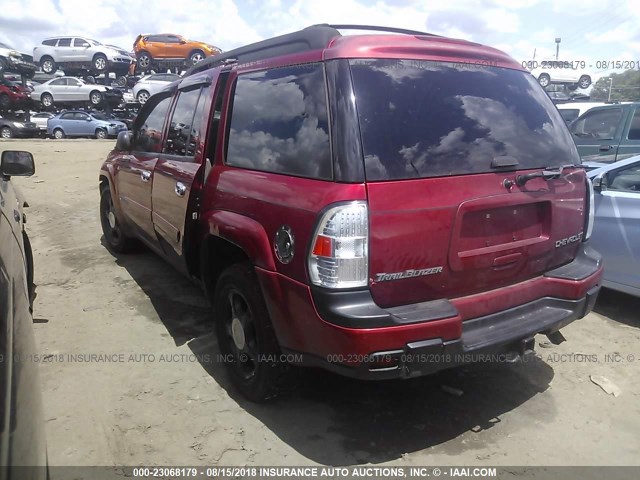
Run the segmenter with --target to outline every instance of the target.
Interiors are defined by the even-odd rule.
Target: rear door
[[[637,106],[631,109],[629,117],[627,121],[627,125],[624,130],[623,138],[618,148],[616,159],[616,161],[622,160],[629,157],[640,154],[640,106]]]
[[[127,219],[128,223],[150,242],[155,243],[156,239],[151,216],[152,200],[153,171],[161,153],[163,141],[165,121],[171,98],[168,94],[156,98],[152,101],[147,102],[141,110],[134,126],[134,144],[131,152],[122,152],[116,164],[115,180],[118,197],[120,201],[122,210]]]
[[[71,54],[71,48],[72,38],[68,37],[64,37],[59,39],[54,51],[55,51],[55,61],[59,63],[64,62],[69,62],[73,61],[73,57]]]
[[[74,136],[79,134],[78,123],[74,112],[68,112],[60,115],[61,125],[66,135],[70,136]]]
[[[579,163],[577,151],[560,114],[534,78],[526,72],[507,69],[438,62],[393,60],[354,60],[350,62],[361,133],[368,193],[370,226],[369,264],[370,288],[376,303],[385,307],[472,294],[529,279],[573,259],[583,230],[585,183],[584,171],[574,167],[565,168],[556,180],[534,178],[520,186],[514,184],[516,176]]]
[[[608,163],[616,161],[616,157],[627,117],[627,113],[622,106],[616,106],[591,109],[571,124],[570,129],[582,160]]]
[[[168,125],[168,131],[162,155],[155,166],[152,196],[154,229],[167,257],[180,269],[186,269],[184,254],[184,241],[190,221],[196,220],[189,215],[190,211],[197,213],[195,206],[198,189],[197,181],[205,160],[204,148],[213,87],[217,80],[217,71],[212,78],[210,73],[190,81],[188,86],[179,90]]]

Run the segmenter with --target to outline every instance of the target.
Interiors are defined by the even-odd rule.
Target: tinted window
[[[578,137],[584,138],[603,139],[613,139],[616,131],[622,118],[622,108],[611,108],[613,109],[594,110],[586,113],[571,125],[571,132]]]
[[[85,121],[89,119],[89,116],[86,114],[77,112],[77,113],[74,114],[74,118],[77,120],[81,120]]]
[[[627,139],[631,140],[640,140],[640,109],[636,109],[630,126]]]
[[[143,120],[139,129],[135,136],[135,150],[151,152],[161,152],[163,128],[165,118],[171,97],[167,97],[159,102],[151,111],[147,111],[148,113],[145,119]]]
[[[162,41],[162,37],[157,35],[153,35],[151,36],[145,37],[145,41],[150,42],[160,42]]]
[[[61,38],[58,43],[58,47],[69,47],[71,44],[71,38]]]
[[[42,42],[43,45],[51,46],[55,46],[57,42],[57,39],[47,39]]]
[[[324,70],[321,63],[276,69],[239,76],[236,85],[229,134],[227,157],[228,164],[246,168],[316,178],[329,179],[332,175],[331,167]]]
[[[184,91],[180,92],[178,98],[169,127],[166,144],[164,150],[165,153],[176,155],[194,155],[195,149],[190,146],[190,139],[193,127],[193,123],[194,115],[200,94],[200,88],[192,90]]]
[[[63,79],[57,79],[52,81],[50,84],[51,85],[59,86],[64,85],[66,86],[67,84],[66,79],[62,78]]]
[[[569,123],[578,117],[579,113],[579,109],[560,109],[559,111],[565,122]]]
[[[66,78],[66,84],[69,86],[77,86],[82,84],[80,81],[73,78]]]
[[[70,120],[74,119],[74,114],[72,113],[66,113],[60,116],[62,117],[59,118],[66,120]]]
[[[580,163],[576,148],[558,111],[544,91],[529,73],[507,69],[435,62],[407,60],[352,60],[351,66],[363,145],[366,175],[369,180],[401,179],[489,172],[494,157],[511,156],[518,160],[518,169],[526,169]]]
[[[164,37],[164,41],[167,43],[179,43],[181,39],[175,36],[168,35]]]

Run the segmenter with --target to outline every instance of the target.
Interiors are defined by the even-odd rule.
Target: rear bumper
[[[601,284],[603,270],[600,255],[584,243],[574,262],[535,278],[510,286],[470,296],[384,309],[377,306],[367,291],[331,293],[319,292],[279,274],[256,269],[280,345],[285,352],[299,354],[303,364],[323,367],[345,375],[367,379],[406,378],[427,374],[458,364],[481,360],[478,356],[522,350],[537,333],[553,333],[575,320],[583,317],[593,309]]]

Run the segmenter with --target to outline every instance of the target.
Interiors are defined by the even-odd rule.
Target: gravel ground
[[[640,299],[609,291],[602,292],[594,313],[562,330],[568,341],[559,346],[544,345],[545,338],[538,338],[538,356],[526,362],[466,367],[411,381],[364,383],[306,369],[291,389],[270,403],[258,406],[241,399],[229,385],[222,364],[215,362],[216,342],[212,332],[210,306],[199,288],[179,275],[155,255],[144,250],[115,259],[102,244],[98,212],[98,170],[114,141],[80,140],[12,140],[2,142],[2,148],[31,150],[36,159],[37,173],[33,178],[15,179],[30,203],[27,227],[34,247],[38,296],[35,307],[35,330],[40,352],[48,356],[41,366],[49,460],[52,465],[288,465],[326,464],[340,466],[360,464],[430,465],[638,465],[640,447]],[[590,376],[603,376],[622,391],[618,397],[609,394],[591,381]]]

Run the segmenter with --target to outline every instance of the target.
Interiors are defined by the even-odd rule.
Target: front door
[[[168,259],[180,269],[187,269],[183,253],[183,242],[192,218],[189,213],[193,208],[194,197],[197,193],[195,183],[204,162],[205,133],[207,129],[207,120],[211,103],[211,88],[209,84],[196,84],[179,91],[169,125],[163,152],[155,167],[152,197],[153,211],[152,217],[156,234]]]
[[[153,173],[159,157],[162,147],[165,118],[170,102],[171,96],[163,95],[146,104],[140,112],[140,118],[134,130],[134,144],[131,152],[123,152],[116,165],[115,180],[117,193],[121,210],[126,218],[128,225],[136,230],[151,243],[155,243],[155,237],[151,215],[152,201],[151,197],[153,181]]]

